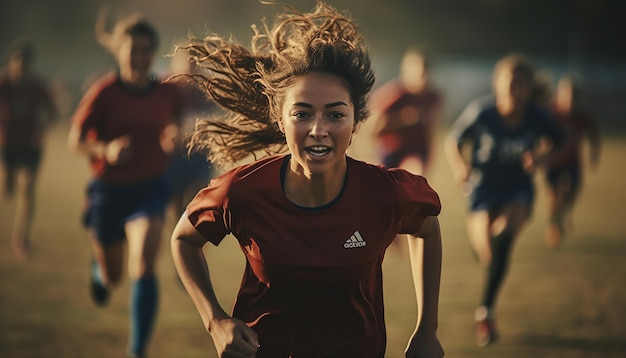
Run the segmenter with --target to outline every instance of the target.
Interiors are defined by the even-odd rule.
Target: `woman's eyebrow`
[[[327,108],[339,106],[348,106],[345,102],[339,101],[338,102],[330,103],[326,105],[325,104],[325,108]]]
[[[327,108],[339,106],[348,106],[345,102],[341,101],[337,101],[339,102],[335,102],[327,104],[323,107]],[[303,102],[297,102],[292,105],[297,106],[310,108],[313,108],[313,105]]]

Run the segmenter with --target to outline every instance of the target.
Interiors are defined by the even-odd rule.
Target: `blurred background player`
[[[470,186],[470,210],[467,216],[467,232],[472,249],[480,265],[487,270],[481,303],[475,312],[477,342],[482,348],[498,339],[494,323],[494,309],[496,298],[505,276],[513,243],[530,217],[534,198],[533,174],[537,166],[543,166],[558,160],[563,154],[565,135],[544,108],[546,87],[537,80],[535,67],[524,55],[513,54],[498,60],[493,73],[493,97],[480,98],[469,105],[454,124],[445,141],[445,152],[455,178],[461,185]],[[555,144],[552,151],[539,155],[534,152],[543,137],[548,137]],[[464,155],[466,143],[470,146],[471,158],[467,161]]]
[[[382,164],[390,168],[402,168],[419,175],[425,175],[429,167],[435,134],[442,107],[442,95],[432,82],[429,71],[430,63],[424,52],[414,47],[407,49],[403,56],[398,77],[384,84],[372,93],[371,104],[372,118],[375,122],[374,133],[379,146]]]
[[[562,76],[558,82],[552,108],[553,114],[557,121],[568,134],[570,139],[566,155],[563,160],[546,168],[546,177],[549,196],[550,214],[550,220],[546,234],[546,242],[549,248],[555,249],[559,247],[564,236],[566,227],[571,224],[571,214],[582,184],[583,169],[582,150],[586,140],[589,145],[589,159],[592,170],[596,168],[599,160],[601,143],[598,129],[596,123],[582,105],[580,83],[571,76]]]
[[[191,60],[188,51],[178,48],[171,58],[169,72],[166,76],[169,82],[174,83],[180,87],[184,102],[179,131],[169,170],[169,177],[172,183],[172,196],[171,200],[174,217],[178,218],[183,212],[186,206],[200,189],[208,185],[213,173],[213,167],[206,154],[188,150],[187,145],[195,127],[196,120],[212,115],[217,107],[198,86],[193,80],[193,75],[202,73],[195,61]],[[177,76],[182,74],[186,76]]]
[[[17,192],[15,208],[15,215],[11,238],[13,249],[16,256],[21,259],[28,258],[30,250],[30,231],[34,213],[36,180],[44,148],[44,136],[57,115],[56,106],[47,84],[34,73],[35,49],[31,43],[23,39],[14,42],[8,49],[8,65],[0,74],[0,130],[1,158],[4,187],[4,194],[8,198]]]
[[[372,117],[374,124],[373,131],[377,145],[377,151],[380,156],[380,161],[389,168],[402,168],[419,175],[426,175],[431,159],[438,124],[442,109],[442,94],[434,85],[430,76],[430,63],[425,53],[416,47],[409,47],[403,55],[398,77],[384,84],[373,92],[370,102]],[[395,248],[403,251],[406,245],[405,240],[400,239],[393,242]]]
[[[131,324],[129,356],[144,356],[156,315],[158,300],[158,289],[155,269],[160,246],[166,208],[170,198],[170,184],[166,175],[171,153],[174,149],[178,118],[182,109],[182,99],[178,88],[173,84],[162,83],[151,75],[151,68],[158,43],[158,34],[153,25],[137,14],[119,20],[110,34],[105,31],[103,21],[97,21],[98,40],[114,55],[118,69],[103,76],[92,85],[79,104],[74,114],[68,140],[69,146],[89,160],[93,178],[89,184],[84,222],[92,239],[95,259],[91,271],[91,293],[96,304],[103,306],[107,304],[111,289],[120,282],[124,264],[124,252],[127,243],[128,272],[131,282],[130,314]]]

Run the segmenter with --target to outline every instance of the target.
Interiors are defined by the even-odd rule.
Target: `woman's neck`
[[[344,165],[340,168],[321,174],[304,173],[301,166],[294,168],[292,160],[286,171],[284,188],[285,194],[290,201],[295,204],[302,207],[319,207],[329,203],[336,199],[342,191],[345,184],[345,179],[347,172],[347,165]]]
[[[128,86],[139,89],[143,89],[147,88],[150,84],[150,79],[148,75],[143,75],[132,73],[128,73],[120,72],[119,74],[120,80]]]
[[[405,80],[401,80],[401,82],[403,86],[408,92],[413,93],[423,93],[427,86],[427,84],[426,80],[418,79],[420,80],[411,80],[409,81]]]
[[[497,100],[496,103],[496,107],[500,115],[503,119],[506,126],[514,128],[520,123],[522,119],[524,106],[514,104],[511,100]]]

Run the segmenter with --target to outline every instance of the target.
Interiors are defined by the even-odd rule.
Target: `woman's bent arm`
[[[202,248],[207,241],[192,225],[189,221],[185,212],[177,224],[172,235],[171,248],[174,263],[183,285],[192,299],[202,319],[206,330],[211,334],[217,351],[220,357],[254,357],[259,346],[256,333],[243,322],[233,318],[223,310],[217,299],[210,279],[208,266]]]
[[[444,352],[437,336],[438,318],[438,305],[442,259],[442,253],[441,234],[437,217],[427,217],[420,231],[414,235],[407,235],[409,247],[412,271],[418,307],[418,318],[415,330],[406,349],[406,357],[417,358],[430,358],[443,357]]]

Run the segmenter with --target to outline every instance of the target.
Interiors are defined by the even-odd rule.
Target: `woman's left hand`
[[[164,152],[169,153],[173,152],[177,145],[178,129],[177,125],[173,124],[169,124],[171,125],[166,126],[161,133],[160,143],[162,148]]]
[[[412,336],[405,351],[405,358],[439,358],[444,356],[444,350],[436,335],[432,335],[420,334],[419,332],[415,332]]]

